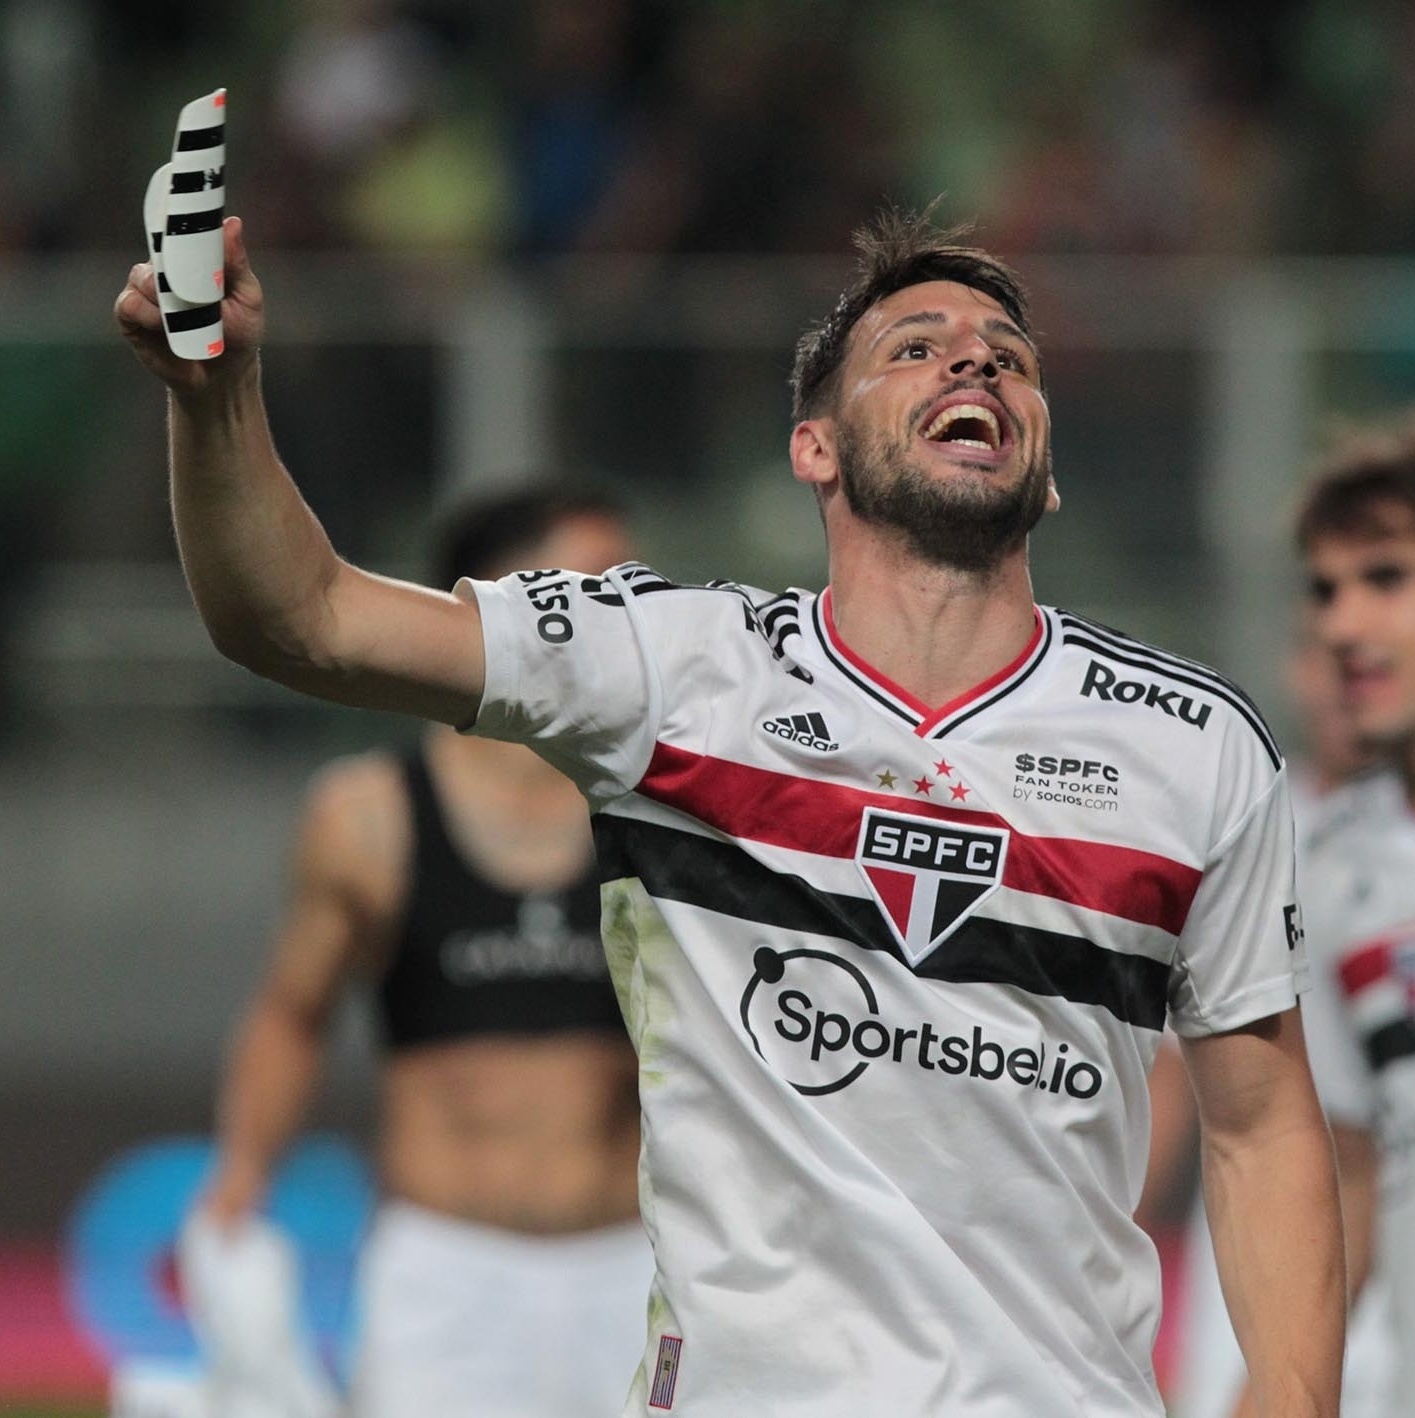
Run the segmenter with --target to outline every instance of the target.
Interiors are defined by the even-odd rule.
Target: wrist
[[[229,354],[221,357],[224,367],[217,371],[207,372],[194,383],[183,382],[168,384],[169,397],[174,410],[193,420],[233,421],[252,401],[259,402],[261,383],[259,352],[252,350],[241,354]],[[235,363],[224,364],[228,359]]]

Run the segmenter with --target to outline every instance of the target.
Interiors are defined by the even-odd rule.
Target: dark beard
[[[861,520],[902,533],[910,550],[929,563],[966,572],[986,574],[996,569],[1007,555],[1020,547],[1045,511],[1050,470],[1048,457],[1033,460],[1015,486],[1000,489],[986,483],[961,485],[932,480],[895,445],[884,443],[868,450],[844,424],[837,424],[837,443],[843,492],[848,506]]]

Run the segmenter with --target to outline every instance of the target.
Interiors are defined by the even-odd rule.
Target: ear
[[[833,483],[838,476],[834,421],[827,417],[804,420],[793,429],[790,442],[790,454],[793,474],[800,481],[822,487]]]
[[[1061,505],[1061,501],[1054,477],[1049,473],[1047,483],[1047,495],[1045,505],[1045,512],[1057,512]]]

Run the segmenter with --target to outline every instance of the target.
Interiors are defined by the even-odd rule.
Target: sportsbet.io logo
[[[889,1024],[881,1018],[877,996],[867,976],[851,962],[830,952],[806,948],[781,952],[764,945],[753,954],[754,971],[739,1005],[742,1023],[762,1059],[802,1095],[823,1095],[837,1092],[856,1082],[869,1068],[907,1068],[1001,1084],[1083,1100],[1096,1096],[1104,1082],[1098,1066],[1076,1056],[1068,1044],[1008,1047],[986,1036],[980,1026],[972,1025],[967,1034],[947,1034],[925,1019],[909,1025]]]

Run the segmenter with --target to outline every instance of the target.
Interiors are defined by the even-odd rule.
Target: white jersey
[[[1397,1374],[1391,1393],[1404,1397],[1388,1411],[1403,1413],[1415,1388],[1415,820],[1398,779],[1391,773],[1362,777],[1343,790],[1313,836],[1303,877],[1304,899],[1311,902],[1313,978],[1307,1031],[1314,1075],[1328,1111],[1335,1120],[1373,1127],[1381,1155],[1381,1183],[1375,1247],[1379,1270],[1390,1293],[1397,1362],[1406,1367]]]
[[[1303,902],[1306,945],[1310,961],[1311,987],[1303,1000],[1303,1023],[1308,1055],[1323,1108],[1332,1122],[1357,1127],[1371,1127],[1375,1113],[1373,1079],[1341,989],[1341,963],[1361,911],[1390,914],[1392,889],[1403,890],[1415,911],[1415,855],[1384,884],[1372,879],[1373,870],[1389,871],[1389,843],[1373,847],[1367,839],[1400,814],[1401,788],[1391,777],[1367,777],[1324,794],[1307,787],[1301,773],[1293,776],[1299,896]],[[1202,1196],[1195,1197],[1186,1233],[1180,1356],[1172,1408],[1175,1418],[1230,1418],[1246,1378],[1246,1369],[1223,1298]],[[1388,1284],[1378,1242],[1375,1273],[1369,1279],[1349,1320],[1341,1408],[1344,1418],[1394,1418],[1401,1410],[1392,1407],[1394,1352]]]
[[[1249,701],[1215,673],[1063,612],[1039,608],[1032,641],[1013,663],[960,699],[932,710],[866,666],[834,632],[828,595],[677,586],[632,565],[600,579],[533,571],[474,586],[486,633],[486,691],[476,731],[532,745],[579,784],[595,814],[609,961],[640,1061],[642,1212],[657,1257],[646,1351],[625,1415],[932,1418],[947,1412],[978,1418],[1131,1418],[1162,1413],[1151,1365],[1159,1292],[1156,1254],[1133,1220],[1148,1148],[1147,1074],[1166,1016],[1186,1035],[1226,1030],[1293,1006],[1305,972],[1292,880],[1291,819],[1282,759]]]

